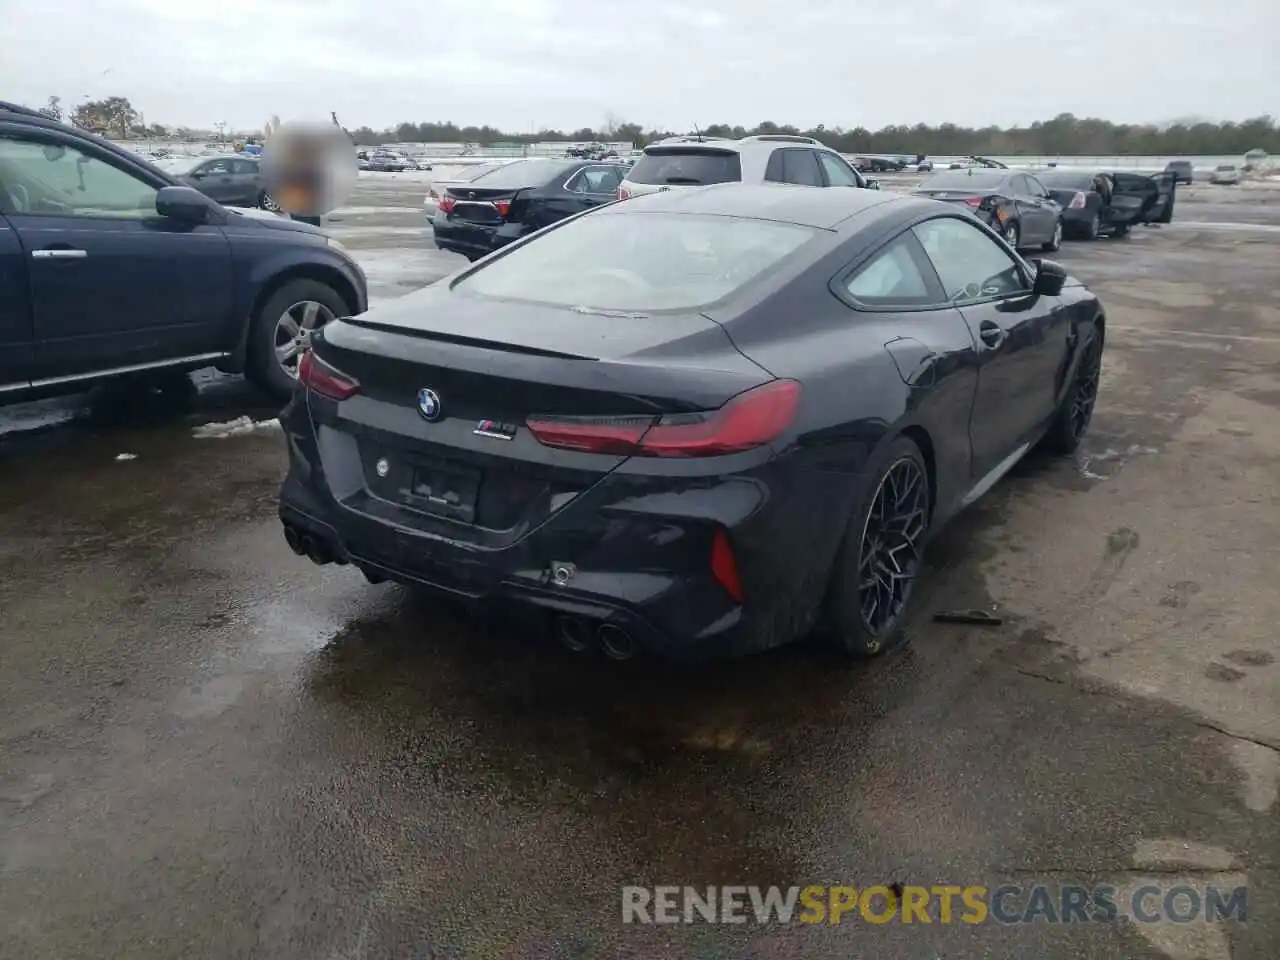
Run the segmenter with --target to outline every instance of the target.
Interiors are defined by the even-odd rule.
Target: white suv
[[[812,138],[787,135],[756,135],[737,140],[695,136],[673,137],[648,146],[618,188],[618,198],[623,200],[660,191],[728,182],[764,183],[775,182],[818,187],[853,187],[879,189],[878,181],[866,179],[838,153]]]

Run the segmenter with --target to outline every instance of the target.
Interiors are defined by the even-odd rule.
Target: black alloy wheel
[[[842,653],[864,658],[882,654],[897,641],[917,576],[922,568],[924,544],[930,521],[931,489],[924,457],[914,442],[906,437],[898,437],[876,458],[882,466],[868,471],[875,480],[867,486],[865,497],[849,521],[836,561],[825,602],[824,625]]]
[[[1068,427],[1073,444],[1077,447],[1083,439],[1089,427],[1097,399],[1101,368],[1101,339],[1094,335],[1090,340],[1080,361],[1073,386],[1068,415]]]
[[[913,458],[902,458],[891,465],[878,486],[864,526],[860,550],[858,587],[863,625],[870,634],[881,637],[890,633],[904,610],[922,558],[923,537],[927,527],[928,503],[928,482],[924,472]]]
[[[1079,448],[1089,428],[1098,397],[1104,341],[1101,330],[1094,328],[1087,332],[1088,339],[1077,365],[1070,387],[1054,419],[1041,444],[1042,448],[1054,453],[1071,455]]]

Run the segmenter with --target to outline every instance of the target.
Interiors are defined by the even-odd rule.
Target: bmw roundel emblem
[[[418,393],[418,408],[422,417],[428,421],[435,421],[439,418],[441,411],[441,402],[437,392],[428,388],[421,388]]]

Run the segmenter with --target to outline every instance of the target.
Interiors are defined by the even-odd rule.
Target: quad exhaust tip
[[[630,633],[618,626],[610,624],[604,624],[597,629],[597,641],[602,652],[611,659],[618,661],[632,660],[637,651],[637,645]]]
[[[577,618],[566,616],[560,616],[555,619],[555,634],[560,643],[567,649],[574,653],[581,654],[588,650],[591,645],[591,636],[590,631],[585,622]]]

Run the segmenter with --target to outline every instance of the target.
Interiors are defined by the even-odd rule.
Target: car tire
[[[274,213],[280,213],[282,209],[279,203],[264,190],[259,195],[256,201],[256,206],[261,209]]]
[[[902,626],[907,613],[915,579],[923,565],[923,545],[930,525],[931,487],[926,463],[918,446],[908,437],[898,437],[883,450],[868,474],[871,478],[850,520],[836,558],[822,613],[824,630],[843,654],[860,659],[877,656],[897,645],[903,638]],[[889,517],[886,509],[898,510],[903,516]],[[886,585],[881,572],[892,578]],[[866,572],[874,575],[867,581]]]
[[[1101,218],[1100,213],[1095,212],[1087,225],[1083,229],[1083,237],[1087,240],[1096,240],[1099,235],[1101,228]]]
[[[1021,239],[1021,233],[1020,226],[1016,220],[1011,220],[1001,228],[1001,235],[1007,244],[1015,251],[1019,250]]]
[[[1096,405],[1105,337],[1096,326],[1088,328],[1088,339],[1083,346],[1081,357],[1072,376],[1072,381],[1040,445],[1047,452],[1063,455],[1074,455],[1087,433]]]
[[[1112,231],[1112,236],[1116,238],[1124,238],[1129,236],[1130,232],[1130,224],[1121,224],[1114,227]]]
[[[1052,252],[1057,251],[1062,247],[1063,233],[1064,228],[1061,219],[1056,221],[1053,235],[1051,240],[1042,245],[1042,249],[1047,252]]]
[[[334,318],[350,315],[353,308],[335,289],[319,281],[308,279],[295,279],[287,282],[265,300],[251,319],[249,334],[246,376],[255,385],[279,399],[288,399],[296,384],[296,372],[290,373],[290,366],[296,371],[297,358],[301,345],[310,334]],[[292,331],[286,320],[286,313],[299,334],[293,341],[294,350],[291,354],[276,349],[285,347],[283,339]]]

